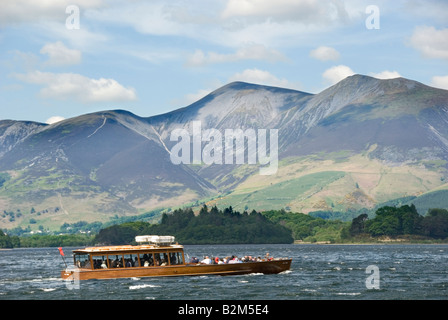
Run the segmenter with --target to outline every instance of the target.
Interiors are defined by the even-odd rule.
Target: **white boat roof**
[[[174,236],[169,236],[149,235],[143,235],[141,236],[136,236],[134,240],[138,243],[142,243],[161,244],[172,244],[176,241]]]
[[[136,251],[149,250],[172,249],[181,249],[184,247],[181,245],[176,244],[174,245],[163,246],[159,245],[140,245],[134,246],[130,245],[114,246],[105,246],[91,247],[87,247],[83,249],[79,249],[73,251],[75,252],[96,253],[103,252],[107,253],[108,252],[115,252]]]
[[[143,243],[135,246],[131,245],[109,246],[87,247],[83,249],[73,250],[76,252],[94,253],[103,252],[113,252],[120,251],[118,252],[128,251],[153,250],[165,248],[181,249],[184,246],[175,243],[175,236],[166,236],[148,235],[143,236],[139,236],[135,237],[136,242]],[[148,244],[142,244],[146,242]]]

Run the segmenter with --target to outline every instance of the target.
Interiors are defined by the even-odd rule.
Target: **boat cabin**
[[[123,268],[146,267],[163,266],[184,265],[185,261],[183,249],[183,246],[174,243],[174,237],[170,236],[143,236],[136,237],[136,241],[142,243],[135,246],[128,245],[122,246],[89,247],[73,251],[74,265],[81,269],[110,269]]]

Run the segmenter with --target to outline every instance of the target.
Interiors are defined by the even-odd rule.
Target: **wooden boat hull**
[[[290,269],[292,259],[275,259],[269,261],[237,263],[233,264],[196,264],[176,265],[152,267],[139,267],[127,268],[105,269],[68,269],[61,271],[61,277],[65,280],[77,280],[104,279],[140,277],[157,277],[180,276],[227,275],[237,275],[254,273],[271,274],[276,274]]]

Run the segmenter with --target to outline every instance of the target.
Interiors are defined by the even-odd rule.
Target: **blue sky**
[[[173,0],[168,1],[118,0],[2,0],[0,7],[0,119],[27,120],[47,122],[102,110],[124,109],[144,117],[163,113],[186,106],[227,83],[238,80],[317,93],[348,76],[355,73],[382,78],[405,77],[436,87],[448,89],[448,1],[422,0],[375,1],[351,0]]]

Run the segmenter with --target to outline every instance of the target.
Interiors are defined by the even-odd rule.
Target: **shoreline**
[[[421,240],[409,240],[402,239],[398,240],[382,240],[372,241],[350,242],[343,242],[321,241],[311,242],[296,240],[292,243],[295,245],[380,245],[389,244],[394,245],[398,244],[409,245],[417,244],[438,245],[448,245],[448,241],[443,241]]]
[[[375,242],[339,242],[321,241],[313,242],[295,241],[292,243],[285,243],[285,245],[315,245],[319,246],[326,245],[335,245],[333,246],[342,245],[346,246],[367,245],[448,245],[448,242],[421,242],[399,241]],[[58,246],[46,246],[42,247],[27,247],[5,248],[0,248],[0,251],[8,251],[20,249],[42,249],[57,248]],[[248,243],[240,244],[221,244],[211,243],[213,244],[187,245],[188,246],[198,246],[221,245],[266,245],[266,243],[258,243],[246,244]],[[84,246],[68,246],[75,248]]]

